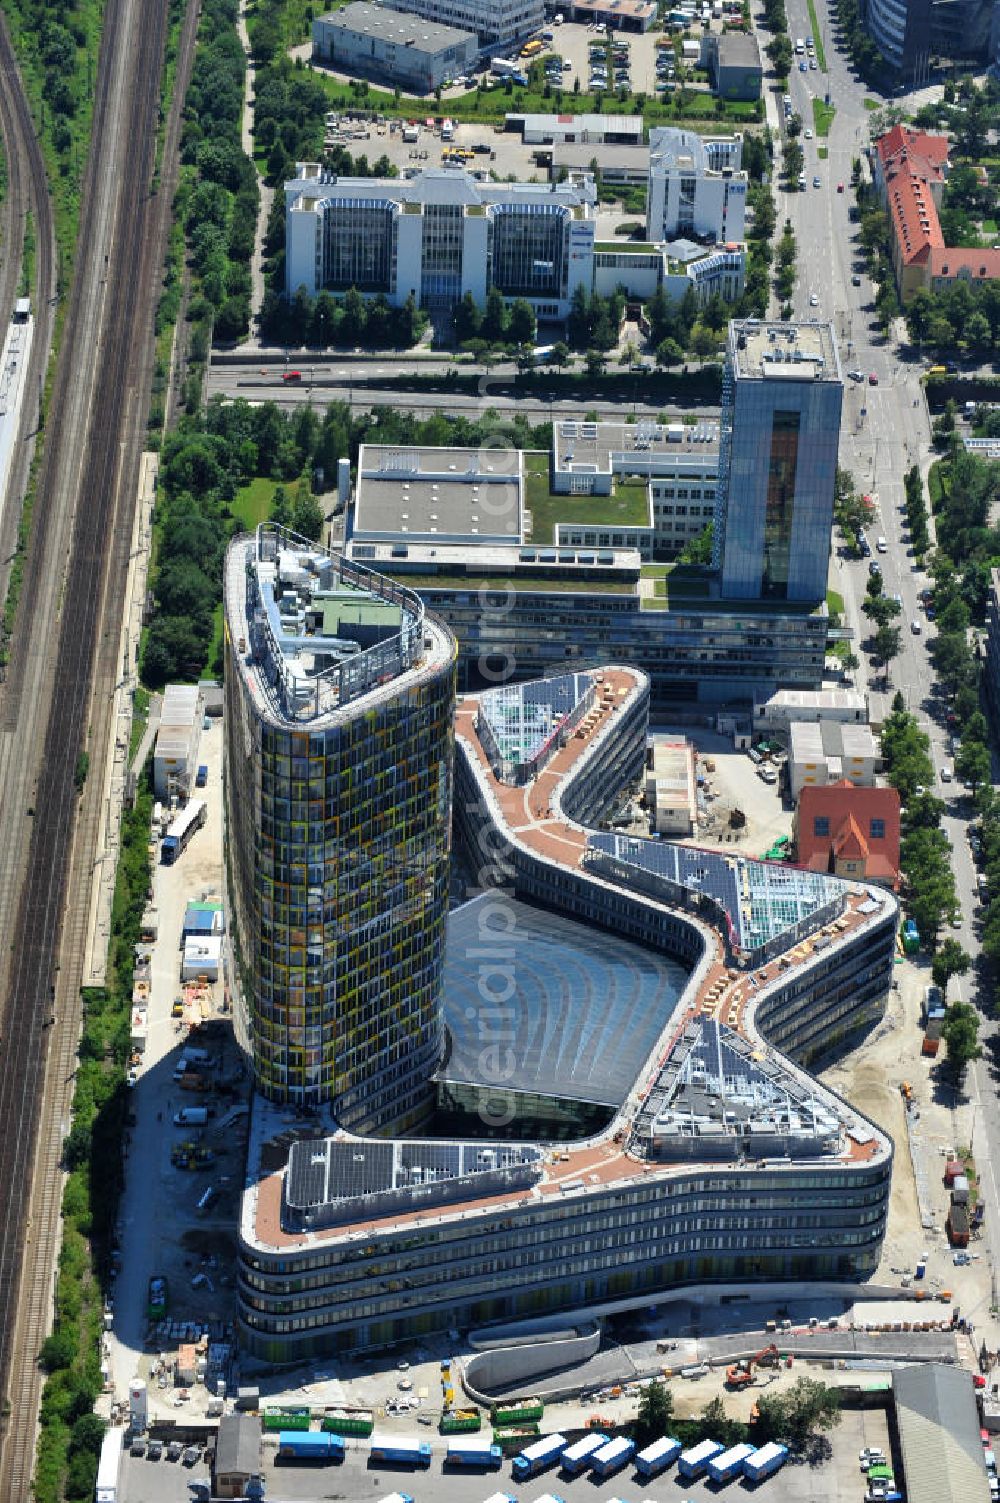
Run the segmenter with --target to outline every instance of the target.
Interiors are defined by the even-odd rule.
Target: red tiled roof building
[[[802,789],[795,821],[797,863],[813,871],[830,873],[847,880],[865,880],[892,887],[898,886],[900,843],[900,802],[898,792],[890,787],[860,787],[845,780],[825,786],[807,786]]]

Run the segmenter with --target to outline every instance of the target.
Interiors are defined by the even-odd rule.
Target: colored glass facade
[[[721,569],[721,593],[726,600],[820,603],[826,595],[843,388],[832,328],[821,324],[737,324],[731,324],[721,423],[720,473],[715,522],[716,565]]]
[[[440,998],[449,874],[455,660],[454,640],[436,623],[424,622],[424,658],[386,683],[306,722],[281,712],[245,642],[241,577],[255,544],[243,538],[232,545],[227,563],[226,762],[227,871],[240,1031],[254,1066],[257,1087],[269,1100],[307,1105],[331,1104],[343,1124],[372,1129],[411,1124],[429,1104],[428,1079],[442,1052]]]

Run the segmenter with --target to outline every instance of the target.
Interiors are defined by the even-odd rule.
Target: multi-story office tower
[[[720,571],[723,598],[816,603],[825,599],[843,391],[843,380],[832,324],[819,322],[787,323],[747,320],[730,323],[723,395],[719,481],[714,532],[715,565]]]
[[[866,27],[886,61],[905,84],[924,86],[930,79],[932,58],[987,62],[992,60],[1000,32],[1000,3],[996,0],[864,0],[862,11]]]
[[[428,170],[408,179],[347,179],[325,174],[317,164],[298,164],[296,179],[286,183],[286,292],[292,297],[302,286],[312,295],[325,288],[339,294],[355,287],[364,294],[383,294],[392,306],[401,306],[411,294],[422,307],[448,309],[469,293],[482,306],[491,287],[509,298],[525,297],[542,318],[565,318],[576,286],[591,290],[597,192],[591,180],[578,184],[485,183],[457,169]]]
[[[329,1106],[343,1123],[373,1128],[413,1124],[427,1104],[428,1079],[444,1047],[439,997],[448,891],[456,647],[449,633],[425,613],[418,597],[389,580],[271,526],[231,543],[225,569],[226,657],[225,797],[227,873],[238,1032],[252,1059],[257,1087],[270,1101]]]
[[[647,209],[647,235],[652,242],[696,235],[722,242],[743,241],[748,174],[740,170],[743,136],[703,138],[693,132],[671,126],[651,130]]]

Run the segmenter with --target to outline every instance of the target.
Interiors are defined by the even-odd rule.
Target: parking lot
[[[275,1438],[264,1441],[266,1497],[273,1503],[336,1499],[346,1503],[372,1503],[397,1490],[412,1496],[415,1503],[480,1503],[499,1490],[517,1498],[519,1503],[535,1503],[551,1491],[569,1503],[610,1503],[617,1498],[623,1503],[705,1503],[722,1495],[737,1499],[752,1496],[771,1503],[856,1503],[862,1494],[858,1454],[863,1446],[880,1446],[889,1454],[889,1433],[885,1414],[882,1410],[846,1411],[831,1439],[831,1455],[815,1464],[789,1463],[781,1471],[752,1490],[741,1480],[722,1489],[705,1481],[685,1481],[673,1467],[653,1481],[639,1481],[631,1465],[612,1478],[603,1481],[585,1474],[572,1479],[554,1469],[527,1483],[514,1483],[507,1461],[499,1471],[445,1473],[438,1453],[427,1472],[369,1464],[365,1442],[348,1442],[347,1459],[340,1465],[309,1465],[277,1462]],[[182,1465],[126,1457],[123,1472],[122,1503],[188,1503],[191,1479],[207,1475],[204,1463],[189,1469]]]

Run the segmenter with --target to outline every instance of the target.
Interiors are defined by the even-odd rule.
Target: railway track
[[[92,141],[73,293],[38,490],[36,516],[22,601],[55,587],[55,615],[40,643],[28,617],[18,623],[0,711],[0,789],[14,780],[14,750],[28,721],[39,720],[42,753],[27,790],[31,804],[11,809],[0,799],[0,853],[5,819],[31,822],[22,870],[0,854],[0,888],[19,885],[18,903],[11,906],[0,1061],[0,1371],[10,1409],[0,1448],[0,1497],[7,1503],[29,1499],[40,1379],[35,1356],[51,1323],[54,1255],[59,1233],[61,1140],[67,1130],[80,1017],[79,996],[93,868],[101,846],[104,813],[98,776],[77,796],[74,777],[77,756],[88,740],[99,760],[112,733],[110,691],[119,676],[120,593],[127,569],[138,455],[147,406],[152,363],[152,315],[170,211],[180,100],[193,53],[197,5],[191,0],[182,38],[177,101],[169,123],[161,193],[149,196],[166,25],[166,0],[108,0],[97,80]],[[42,716],[35,714],[39,669],[50,693]]]
[[[16,448],[9,481],[10,493],[20,498],[24,493],[38,412],[37,396],[48,359],[52,336],[56,289],[56,266],[53,216],[43,158],[5,19],[0,10],[0,124],[7,164],[7,192],[1,210],[3,227],[3,255],[0,259],[0,330],[8,328],[19,286],[27,212],[33,214],[35,231],[35,274],[30,291],[35,329]],[[6,597],[10,555],[16,541],[20,506],[6,507],[0,541],[0,601]]]

